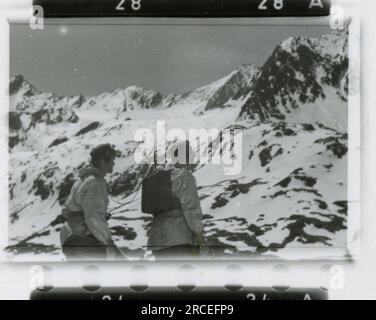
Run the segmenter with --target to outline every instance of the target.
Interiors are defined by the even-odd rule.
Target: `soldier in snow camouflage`
[[[63,211],[63,215],[67,220],[60,233],[63,252],[68,259],[71,260],[92,258],[97,259],[114,259],[119,253],[111,237],[111,232],[107,221],[108,193],[107,186],[104,176],[113,171],[115,155],[115,150],[108,144],[96,146],[91,152],[91,166],[87,168],[82,169],[79,174],[80,178],[73,186]]]

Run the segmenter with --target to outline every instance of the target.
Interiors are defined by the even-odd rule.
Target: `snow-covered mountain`
[[[342,31],[314,38],[290,38],[282,42],[274,51],[262,68],[250,96],[242,108],[241,117],[261,120],[274,119],[295,122],[317,121],[340,130],[346,130],[347,126],[348,64],[347,43],[347,32]]]
[[[165,96],[152,90],[133,86],[90,97],[77,96],[65,97],[40,91],[20,75],[13,77],[10,82],[10,135],[9,139],[10,161],[9,188],[10,205],[9,226],[9,253],[17,255],[16,259],[28,259],[33,256],[61,259],[59,244],[59,233],[62,223],[60,214],[63,201],[77,176],[78,169],[86,165],[90,148],[101,143],[113,143],[119,151],[114,172],[109,179],[111,226],[116,243],[127,253],[142,256],[145,251],[148,226],[152,217],[140,212],[140,181],[148,173],[149,165],[135,163],[133,155],[138,145],[134,140],[134,133],[141,128],[155,129],[157,119],[166,121],[167,129],[180,128],[186,131],[196,128],[236,128],[243,131],[242,171],[236,176],[225,176],[222,166],[209,164],[200,166],[195,170],[204,215],[205,235],[215,252],[274,255],[282,255],[286,250],[300,248],[306,251],[317,248],[339,248],[344,253],[346,245],[347,207],[347,32],[336,32],[316,38],[292,38],[280,43],[262,67],[244,64],[226,76],[208,85],[183,94],[172,94]],[[213,154],[221,152],[217,137],[211,146]]]

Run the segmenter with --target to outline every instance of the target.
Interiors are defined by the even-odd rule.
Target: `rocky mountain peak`
[[[343,92],[346,87],[348,63],[347,54],[347,33],[343,31],[333,33],[315,38],[291,37],[280,43],[262,67],[253,87],[251,95],[242,107],[240,118],[244,118],[263,121],[269,119],[294,121],[296,114],[303,110],[305,106],[313,105],[318,101],[322,102],[329,97],[347,103],[347,92]],[[311,110],[308,114],[317,114],[317,121],[336,127],[330,120],[327,124],[327,119],[338,118],[338,113],[347,114],[347,108],[340,106],[327,105],[316,111]]]
[[[19,74],[17,74],[10,79],[9,90],[9,94],[10,96],[15,95],[20,92],[22,92],[22,95],[30,96],[39,92],[32,84],[25,79],[23,75]]]

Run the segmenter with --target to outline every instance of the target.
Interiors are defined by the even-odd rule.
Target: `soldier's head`
[[[114,148],[114,147],[109,144],[102,144],[93,148],[90,153],[92,166],[100,170],[105,174],[113,172],[114,162],[116,156],[116,152]]]

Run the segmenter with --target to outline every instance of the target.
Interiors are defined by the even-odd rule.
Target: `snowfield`
[[[211,255],[218,257],[226,256],[249,257],[321,257],[346,255],[347,219],[347,116],[348,112],[347,101],[347,31],[336,32],[313,39],[289,38],[278,46],[263,66],[243,65],[228,75],[206,86],[187,93],[164,96],[152,90],[134,86],[90,97],[62,97],[52,93],[43,93],[20,75],[13,77],[10,82],[9,183],[9,245],[7,249],[10,260],[62,260],[59,235],[63,220],[60,214],[64,200],[77,176],[78,169],[87,164],[90,148],[101,143],[113,143],[119,152],[114,172],[109,178],[111,227],[116,244],[131,258],[145,258],[148,254],[146,246],[148,229],[152,216],[141,213],[140,182],[149,170],[149,165],[135,163],[133,156],[138,144],[133,138],[137,129],[148,128],[155,132],[157,120],[164,120],[168,129],[179,128],[186,132],[190,129],[235,129],[242,132],[241,173],[231,176],[225,175],[223,165],[200,164],[195,171],[204,215],[204,228]],[[218,135],[209,147],[213,156],[221,151]]]

